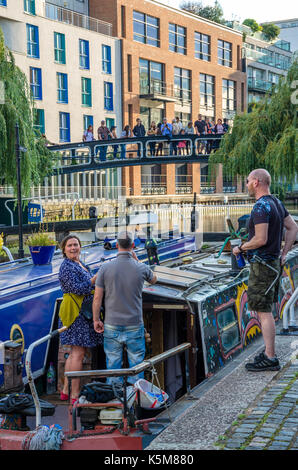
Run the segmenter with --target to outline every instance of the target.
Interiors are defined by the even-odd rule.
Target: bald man
[[[248,308],[252,311],[256,311],[260,322],[263,338],[265,345],[265,350],[255,357],[253,363],[246,364],[246,370],[251,371],[280,370],[279,362],[275,354],[275,323],[272,311],[273,303],[277,301],[277,291],[278,283],[272,287],[266,295],[264,295],[284,265],[286,256],[296,239],[298,229],[296,223],[280,201],[270,193],[271,175],[264,169],[256,169],[251,172],[246,180],[249,196],[256,198],[256,202],[252,210],[249,223],[249,232],[248,241],[233,249],[233,253],[237,255],[242,252],[246,252],[250,263],[250,274],[248,284]],[[285,241],[282,253],[280,253],[284,226],[286,230]]]

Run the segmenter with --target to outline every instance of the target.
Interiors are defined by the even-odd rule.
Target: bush
[[[56,241],[51,238],[47,233],[43,232],[39,232],[32,235],[27,239],[26,244],[29,246],[52,246],[57,244]]]

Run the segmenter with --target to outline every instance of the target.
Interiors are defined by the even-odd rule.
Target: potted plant
[[[56,247],[56,241],[52,238],[51,238],[49,234],[45,232],[37,232],[30,236],[27,241],[27,245],[29,246],[30,253],[32,258],[33,264],[38,265],[42,265],[51,263]]]

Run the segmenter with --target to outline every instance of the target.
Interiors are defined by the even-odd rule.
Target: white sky
[[[224,12],[224,17],[227,21],[233,19],[242,21],[247,18],[254,18],[258,23],[265,22],[298,18],[298,3],[294,0],[218,0]],[[163,3],[178,8],[181,3],[181,0],[157,0]],[[209,5],[214,6],[215,0],[202,0],[203,5],[205,6]]]

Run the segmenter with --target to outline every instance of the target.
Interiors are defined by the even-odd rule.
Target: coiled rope
[[[59,424],[55,424],[50,426],[45,425],[41,425],[37,427],[34,431],[30,431],[24,438],[22,442],[22,450],[60,450],[60,446],[62,445],[62,441],[64,437],[62,428]]]

